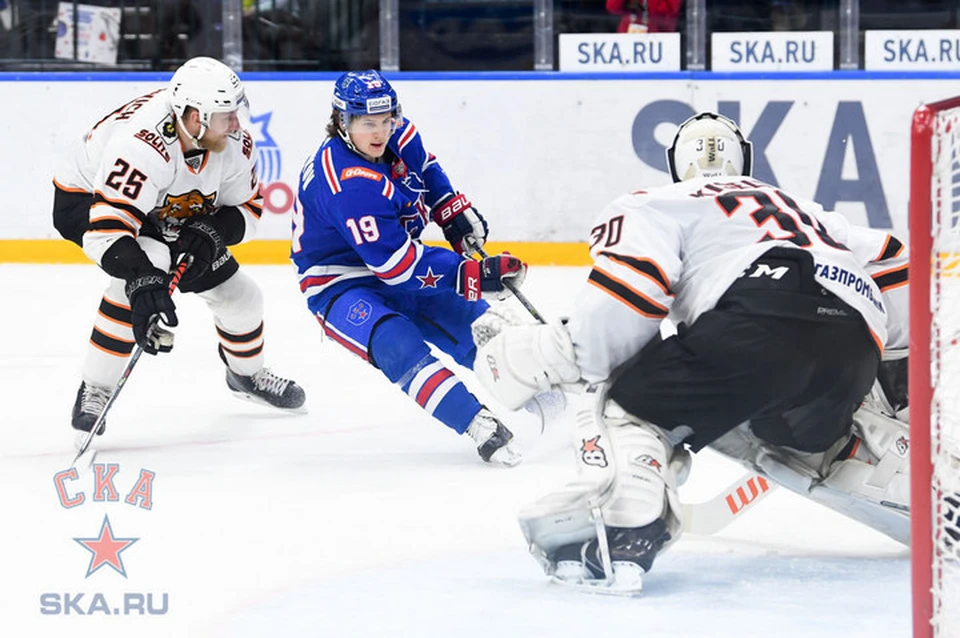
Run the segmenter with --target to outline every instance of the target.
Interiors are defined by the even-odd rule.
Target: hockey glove
[[[527,268],[526,264],[507,253],[499,255],[488,257],[480,261],[467,260],[461,263],[459,267],[457,280],[457,292],[469,301],[478,301],[484,293],[493,293],[496,298],[501,300],[511,295],[505,284],[510,283],[515,288],[519,288],[524,280]]]
[[[157,269],[127,281],[125,290],[131,306],[132,324],[135,340],[147,354],[156,354],[160,352],[169,352],[173,345],[173,334],[159,326],[158,322],[162,321],[165,326],[172,327],[178,325],[174,302],[170,295],[171,276]]]
[[[463,194],[451,194],[442,197],[433,207],[431,211],[432,218],[441,228],[447,241],[458,254],[473,254],[475,248],[482,247],[488,233],[488,224]]]
[[[227,252],[226,244],[214,221],[204,215],[190,218],[184,222],[180,229],[178,238],[174,245],[174,254],[190,254],[193,258],[191,269],[191,275],[198,276],[203,274],[210,270],[215,270],[225,262],[225,256]]]

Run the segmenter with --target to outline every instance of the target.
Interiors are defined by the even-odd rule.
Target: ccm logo
[[[342,170],[340,177],[341,181],[355,177],[361,177],[375,181],[380,181],[383,177],[383,175],[375,171],[362,167],[354,166],[356,167],[349,167]]]
[[[761,494],[767,492],[770,488],[769,484],[763,477],[758,475],[747,480],[746,485],[737,487],[735,491],[727,495],[725,500],[732,514],[737,514],[743,510]]]

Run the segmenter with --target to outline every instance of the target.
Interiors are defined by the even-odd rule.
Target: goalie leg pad
[[[482,384],[499,401],[510,409],[517,409],[538,393],[550,390],[553,385],[577,382],[580,378],[580,370],[576,363],[572,340],[565,326],[560,323],[516,326],[505,329],[478,348],[474,371]]]
[[[616,465],[607,430],[600,413],[603,397],[603,387],[593,386],[578,398],[573,436],[576,447],[577,478],[559,489],[544,496],[523,508],[519,515],[519,522],[531,551],[550,576],[556,569],[555,552],[565,545],[580,544],[596,536],[596,520],[599,515],[599,509],[610,491],[616,471]]]
[[[578,446],[578,480],[528,506],[521,514],[520,522],[533,554],[555,581],[578,586],[603,587],[611,593],[633,593],[642,587],[641,575],[649,569],[657,555],[681,535],[680,506],[676,491],[676,464],[671,464],[672,448],[656,427],[627,415],[615,402],[603,400],[603,391],[591,389],[583,396],[586,403],[577,412],[576,442]],[[605,405],[604,414],[599,414],[599,405]]]
[[[865,405],[854,414],[853,438],[842,440],[822,454],[808,454],[784,448],[770,446],[752,435],[745,426],[740,426],[711,444],[712,448],[730,457],[753,470],[761,472],[783,487],[841,513],[906,544],[909,540],[909,433],[906,425]]]

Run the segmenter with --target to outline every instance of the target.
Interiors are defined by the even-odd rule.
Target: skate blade
[[[500,448],[490,456],[489,464],[507,467],[513,467],[519,464],[523,458],[521,454],[518,450],[514,449],[512,445],[508,444]]]
[[[91,468],[97,457],[98,451],[91,442],[90,446],[81,454],[75,460],[72,466],[76,468],[79,472],[83,472]],[[74,443],[75,450],[79,452],[86,440],[87,432],[77,432]]]
[[[272,409],[293,414],[307,414],[308,411],[305,405],[295,408],[287,408],[276,406],[255,395],[250,394],[242,391],[237,391],[231,390],[231,393],[236,397],[243,400],[262,406]]]
[[[567,579],[556,576],[551,577],[551,582],[563,586],[594,594],[625,597],[639,596],[642,592],[642,583],[643,570],[634,564],[622,564],[614,562],[614,577],[610,579],[593,579],[579,578]]]

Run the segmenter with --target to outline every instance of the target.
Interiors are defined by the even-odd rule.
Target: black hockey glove
[[[525,277],[527,265],[520,260],[507,253],[489,257],[479,261],[467,260],[461,263],[458,271],[457,284],[457,292],[469,301],[478,301],[484,293],[493,293],[497,299],[503,299],[512,294],[506,289],[505,282],[509,282],[515,288],[520,288]]]
[[[478,248],[482,246],[488,234],[488,225],[486,221],[463,194],[451,194],[442,197],[432,208],[431,213],[432,218],[441,228],[446,239],[457,253],[470,255]]]
[[[159,321],[170,328],[179,324],[175,311],[175,305],[170,295],[171,275],[157,269],[127,281],[125,290],[131,306],[132,324],[135,340],[147,354],[156,354],[160,352],[169,352],[173,345],[173,334],[159,326]]]
[[[190,218],[180,227],[179,236],[174,245],[174,254],[190,254],[193,258],[191,273],[194,277],[199,276],[211,270],[215,270],[226,261],[227,247],[222,235],[214,221],[204,215]]]

